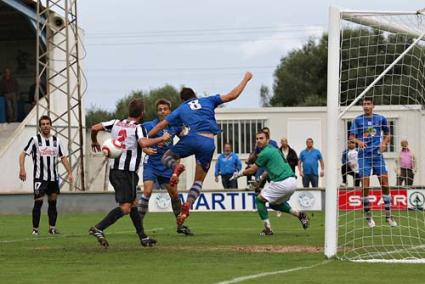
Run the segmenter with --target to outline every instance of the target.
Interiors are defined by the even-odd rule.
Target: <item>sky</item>
[[[179,0],[87,0],[78,2],[78,22],[84,33],[83,43],[86,50],[82,65],[87,81],[87,90],[85,94],[86,108],[96,107],[113,111],[116,101],[136,90],[148,91],[169,84],[179,89],[183,86],[192,87],[199,95],[225,94],[240,82],[245,71],[251,71],[254,76],[241,97],[227,106],[233,108],[254,108],[260,105],[259,93],[262,85],[268,86],[272,92],[273,80],[273,73],[282,58],[292,50],[299,48],[309,39],[319,39],[323,32],[327,31],[329,6],[334,5],[344,9],[361,10],[415,11],[425,7],[425,2],[417,0],[402,1],[398,0],[336,0],[332,1],[324,0]]]

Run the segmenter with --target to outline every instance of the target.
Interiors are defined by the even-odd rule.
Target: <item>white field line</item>
[[[8,240],[0,240],[0,243],[12,243],[30,241],[38,241],[45,240],[62,238],[75,237],[82,237],[89,236],[88,232],[87,234],[59,234],[54,236],[42,237],[36,236],[29,238],[20,239]],[[114,235],[123,234],[134,233],[134,231],[120,231],[116,232],[112,232],[107,234],[108,235]],[[164,230],[164,228],[152,228],[154,229],[145,230],[146,232],[159,231]]]
[[[214,284],[226,284],[239,283],[245,281],[259,278],[264,277],[280,274],[284,274],[297,271],[309,269],[322,265],[326,264],[332,261],[330,260],[326,260],[319,263],[309,266],[302,266],[284,270],[275,271],[269,272],[265,272],[251,275],[243,276],[224,281],[218,282]]]

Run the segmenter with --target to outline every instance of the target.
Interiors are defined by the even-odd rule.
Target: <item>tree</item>
[[[313,40],[309,40],[301,49],[293,50],[286,56],[282,58],[274,73],[273,95],[270,101],[271,106],[286,106],[309,105],[309,103],[322,103],[326,101],[326,90],[327,78],[326,74],[327,68],[327,36],[325,33],[317,43]]]
[[[342,49],[341,53],[340,96],[340,105],[348,105],[364,91],[413,41],[412,37],[406,34],[391,34],[368,28],[349,28],[343,30],[341,36]],[[327,87],[327,47],[328,37],[324,33],[318,42],[311,40],[304,44],[302,48],[294,50],[282,58],[274,73],[273,95],[270,101],[271,106],[321,106],[326,105]],[[425,49],[422,45],[417,45],[398,62],[366,95],[373,95],[375,104],[425,104],[425,99],[423,94],[425,82],[423,74],[424,63],[423,56]]]
[[[270,99],[271,101],[270,91],[268,87],[264,85],[262,85],[260,89],[260,105],[263,107],[270,107]]]

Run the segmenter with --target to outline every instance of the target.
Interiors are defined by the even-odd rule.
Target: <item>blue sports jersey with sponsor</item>
[[[173,144],[173,139],[171,139],[164,143],[160,143],[150,147],[155,149],[157,153],[152,155],[145,155],[144,166],[148,165],[152,166],[156,169],[165,169],[165,166],[161,163],[161,159],[163,155],[166,151],[170,149]],[[164,133],[168,133],[172,135],[172,138],[174,138],[174,136],[182,131],[182,128],[177,126],[169,126],[164,129],[160,130],[157,134],[150,138],[161,137]],[[153,119],[155,120],[144,122],[143,126],[146,130],[148,132],[156,126],[160,121],[159,119]]]
[[[358,154],[371,155],[375,155],[380,153],[379,147],[382,139],[382,134],[389,134],[389,128],[387,120],[384,116],[377,114],[372,114],[371,116],[367,116],[363,114],[355,118],[352,123],[350,131],[350,135],[354,135],[357,139],[366,143],[366,147],[364,150],[360,150]]]
[[[184,125],[189,128],[189,135],[198,133],[203,132],[207,132],[211,133],[216,134],[220,133],[221,131],[215,119],[215,109],[224,102],[221,99],[220,95],[206,97],[190,99],[182,103],[181,105],[165,118],[172,126]]]

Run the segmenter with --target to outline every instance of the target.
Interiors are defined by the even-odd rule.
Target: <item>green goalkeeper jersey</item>
[[[295,177],[294,173],[286,160],[280,150],[273,146],[269,144],[262,149],[257,158],[255,163],[259,168],[264,168],[267,172],[271,181],[276,182],[284,180],[289,177]]]

